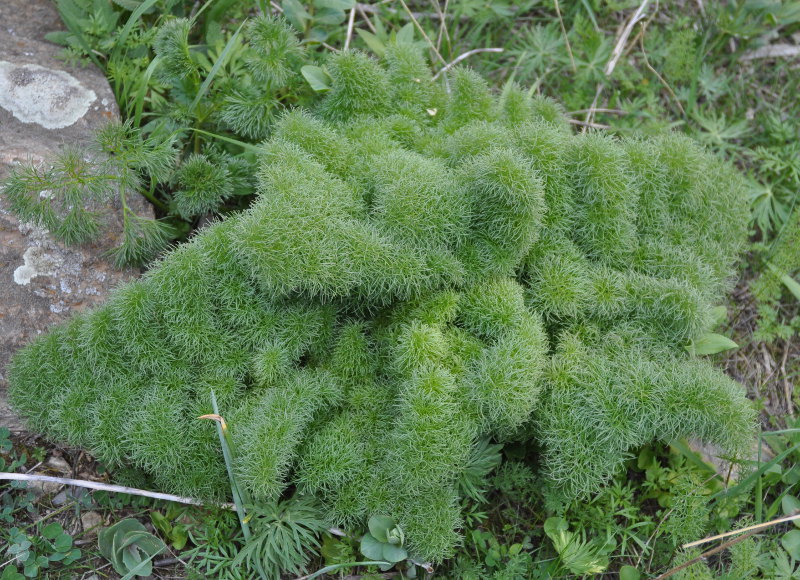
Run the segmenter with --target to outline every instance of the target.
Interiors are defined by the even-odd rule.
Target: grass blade
[[[133,11],[119,35],[116,42],[113,56],[122,56],[116,53],[124,46],[128,36],[135,25],[147,10],[158,2],[158,0],[145,0],[137,9]]]
[[[800,448],[800,442],[775,457],[768,462],[761,465],[758,469],[743,480],[731,488],[719,492],[711,496],[710,500],[714,502],[726,497],[734,497],[749,490],[752,485],[757,483],[761,476],[772,466],[782,461],[789,455]]]
[[[204,415],[199,418],[211,419],[216,422],[218,433],[229,478],[233,500],[236,507],[237,514],[247,547],[252,537],[248,521],[248,517],[245,511],[245,505],[252,505],[247,491],[239,487],[235,474],[233,461],[234,455],[234,444],[224,419],[220,414],[214,391],[212,389],[211,393],[212,407],[215,415]],[[257,569],[262,579],[268,580],[260,562],[257,562]]]
[[[212,67],[208,75],[201,85],[196,95],[189,108],[190,113],[194,111],[196,107],[207,92],[211,83],[219,70],[224,64],[229,53],[235,44],[242,29],[245,25],[247,21],[246,19],[239,27],[227,43],[220,55]]]
[[[264,148],[232,138],[195,128],[191,128],[192,131],[197,133],[236,145],[255,153],[264,153]]]
[[[151,62],[144,74],[141,80],[141,84],[137,93],[134,104],[134,127],[140,127],[143,110],[144,101],[149,85],[150,78],[160,62],[160,57],[156,56]]]
[[[94,52],[91,48],[83,35],[81,25],[77,22],[78,16],[75,11],[74,4],[67,0],[60,0],[57,5],[57,9],[62,20],[69,31],[76,37],[82,48],[97,67],[105,72],[105,67],[99,60]]]

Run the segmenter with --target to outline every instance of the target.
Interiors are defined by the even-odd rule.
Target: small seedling
[[[389,563],[380,567],[384,570],[388,570],[395,564],[408,558],[408,551],[404,548],[405,536],[401,528],[390,517],[377,515],[370,518],[368,523],[369,531],[362,537],[360,547],[362,553],[371,560],[384,561]]]
[[[98,545],[103,556],[111,562],[116,572],[124,576],[149,576],[152,572],[152,559],[165,550],[166,546],[163,541],[147,531],[138,520],[128,518],[98,532]]]

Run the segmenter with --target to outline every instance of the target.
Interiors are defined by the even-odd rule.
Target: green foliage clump
[[[420,58],[408,44],[388,46],[384,66],[362,54],[344,51],[327,61],[333,85],[316,110],[285,113],[261,151],[256,200],[248,210],[212,224],[155,264],[140,280],[117,290],[107,304],[47,333],[16,355],[9,370],[11,400],[33,428],[87,447],[111,464],[132,464],[154,474],[159,486],[184,494],[223,499],[228,483],[213,427],[195,418],[210,411],[213,390],[237,448],[234,468],[243,486],[257,500],[277,500],[290,486],[317,497],[332,525],[359,526],[376,514],[391,518],[404,531],[410,556],[437,562],[453,553],[461,525],[461,495],[477,493],[490,469],[476,465],[476,451],[488,454],[486,440],[529,442],[542,452],[541,476],[553,497],[575,498],[594,491],[620,468],[631,450],[652,441],[697,435],[735,453],[748,443],[754,415],[739,386],[703,361],[690,358],[681,347],[706,329],[746,233],[746,202],[739,176],[684,137],[668,134],[652,140],[617,139],[594,132],[572,136],[554,103],[516,91],[497,99],[478,75],[465,69],[453,72],[449,93],[420,72]]]
[[[99,237],[104,225],[98,208],[117,199],[122,207],[123,235],[119,245],[111,249],[111,256],[118,267],[143,264],[155,258],[167,245],[174,232],[166,222],[140,217],[129,208],[128,200],[142,189],[144,180],[154,181],[167,178],[171,172],[177,156],[174,140],[145,138],[131,123],[110,123],[96,134],[91,152],[69,147],[61,151],[50,165],[23,165],[13,172],[4,185],[3,192],[10,204],[10,208],[20,219],[48,229],[58,239],[68,244],[80,244],[92,241]]]
[[[788,341],[800,330],[800,315],[798,315],[798,303],[800,303],[800,286],[797,282],[795,276],[800,267],[800,260],[797,250],[800,245],[800,212],[786,224],[779,237],[768,247],[761,243],[759,255],[762,262],[760,275],[750,284],[750,291],[758,301],[759,327],[755,336],[758,340],[770,341],[779,338]]]
[[[306,58],[306,49],[283,19],[261,14],[233,32],[220,12],[227,5],[235,13],[245,9],[241,2],[219,2],[207,11],[176,0],[113,2],[106,0],[58,0],[59,9],[70,31],[57,33],[50,38],[69,47],[69,54],[94,59],[109,75],[125,122],[99,129],[90,148],[66,147],[44,166],[25,165],[15,169],[3,187],[13,212],[23,220],[46,228],[65,244],[83,244],[99,237],[104,226],[95,208],[119,202],[122,207],[122,234],[112,254],[116,266],[142,266],[156,259],[172,240],[184,238],[192,226],[214,214],[245,208],[253,196],[253,142],[267,138],[280,110],[303,102],[311,91],[299,72]],[[153,204],[159,220],[143,219],[128,208],[131,197],[140,194]],[[131,10],[124,25],[119,17]]]

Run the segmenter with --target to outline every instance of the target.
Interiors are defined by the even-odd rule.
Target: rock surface
[[[95,129],[119,117],[113,94],[102,72],[93,67],[73,67],[58,58],[62,48],[44,40],[45,33],[64,28],[51,0],[0,0],[0,180],[7,176],[13,165],[26,162],[43,163],[63,146],[87,143]],[[104,219],[111,226],[108,233],[93,244],[77,247],[66,247],[41,228],[20,222],[8,210],[8,205],[0,192],[0,425],[19,432],[24,426],[7,406],[6,366],[14,352],[50,326],[61,322],[72,313],[101,302],[112,287],[139,274],[136,270],[116,271],[103,254],[114,245],[121,230],[121,207],[103,208]],[[130,207],[140,215],[152,217],[152,210],[143,198],[128,200]]]

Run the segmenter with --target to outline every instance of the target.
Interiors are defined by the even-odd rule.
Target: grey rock
[[[119,117],[113,94],[102,72],[91,66],[74,68],[58,58],[62,48],[44,40],[45,33],[64,28],[51,0],[0,0],[0,180],[7,176],[12,166],[21,163],[44,163],[64,146],[89,143],[94,130]],[[101,210],[109,233],[93,243],[79,247],[68,247],[57,241],[44,229],[19,221],[9,210],[8,204],[0,192],[0,424],[16,432],[23,430],[23,424],[7,405],[6,367],[13,353],[51,326],[63,321],[72,314],[102,302],[111,288],[140,274],[137,270],[116,271],[103,254],[116,245],[122,230],[121,205],[117,202]],[[127,203],[138,215],[152,217],[152,209],[143,198],[134,195]]]
[[[740,481],[741,477],[748,474],[747,469],[743,472],[741,459],[757,462],[763,462],[768,461],[774,457],[774,452],[763,441],[759,443],[754,441],[749,452],[749,457],[741,457],[733,462],[727,459],[727,454],[717,445],[702,442],[696,439],[692,439],[687,442],[690,449],[699,455],[703,461],[713,467],[717,474],[727,483],[735,483]]]
[[[60,506],[65,504],[70,499],[66,491],[66,490],[62,490],[54,496],[51,500],[52,506]]]
[[[86,512],[83,512],[80,517],[83,529],[85,531],[84,538],[89,538],[97,535],[98,530],[104,523],[102,515],[95,511],[90,511]]]
[[[72,469],[68,462],[61,457],[56,456],[52,456],[46,461],[45,465],[59,472],[60,474],[65,475],[71,473]]]
[[[72,501],[80,500],[87,495],[87,489],[80,487],[74,487],[70,486],[69,488],[61,491],[52,498],[49,502],[54,506],[60,506]]]
[[[30,481],[26,482],[26,488],[33,493],[37,498],[45,495],[51,495],[59,492],[63,485],[59,483],[50,481],[40,481]]]

